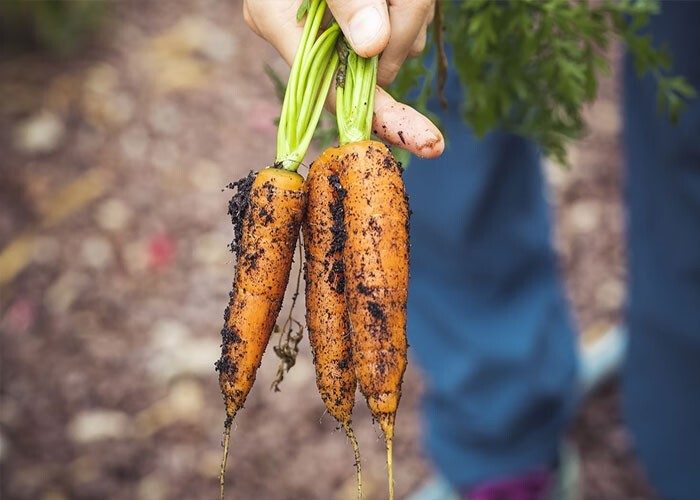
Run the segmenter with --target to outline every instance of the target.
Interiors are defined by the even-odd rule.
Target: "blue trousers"
[[[439,160],[412,162],[405,175],[413,212],[411,223],[412,271],[409,300],[409,339],[425,377],[424,418],[426,450],[441,473],[458,488],[554,463],[558,444],[577,403],[575,337],[551,242],[551,224],[538,153],[530,142],[500,131],[477,141],[463,123],[458,111],[462,97],[455,75],[450,75],[446,90],[450,111],[443,111],[433,102],[449,138],[447,150]],[[700,196],[700,103],[694,101],[676,128],[656,110],[655,89],[651,79],[637,80],[628,61],[624,78],[625,101],[629,264],[629,294],[628,321],[632,337],[624,384],[625,408],[641,457],[655,486],[666,498],[700,498]],[[663,2],[662,14],[652,20],[652,35],[671,44],[677,69],[700,90],[700,3]]]

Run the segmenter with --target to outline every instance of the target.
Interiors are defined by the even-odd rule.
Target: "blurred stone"
[[[35,239],[32,260],[37,263],[44,264],[48,264],[56,262],[59,259],[61,251],[61,246],[56,238],[45,236],[40,236]]]
[[[50,490],[44,493],[41,498],[43,500],[67,500],[68,497],[62,492],[60,490],[56,489],[50,489]]]
[[[194,338],[189,328],[179,321],[168,319],[161,319],[155,324],[150,333],[151,344],[150,349],[151,354],[148,358],[148,364],[149,372],[156,378],[167,381],[183,375],[201,376],[212,377],[214,372],[214,362],[220,355],[220,340],[214,337],[200,338]]]
[[[207,266],[220,266],[225,264],[231,260],[231,254],[228,247],[231,239],[230,235],[225,234],[220,231],[213,231],[198,238],[195,242],[193,252],[193,259],[196,263]]]
[[[95,218],[99,226],[106,231],[115,232],[124,230],[132,217],[132,212],[129,206],[124,202],[117,198],[111,198],[102,203],[97,209],[95,214]]]
[[[167,170],[172,169],[178,166],[180,151],[176,142],[172,140],[160,140],[153,143],[153,149],[152,147],[150,162],[157,168],[161,170]]]
[[[129,430],[129,426],[130,420],[127,414],[118,411],[106,410],[89,410],[78,413],[68,425],[68,432],[71,439],[75,442],[80,444],[84,444],[107,439],[117,439],[125,437]]]
[[[70,112],[72,105],[76,100],[80,93],[80,87],[81,85],[80,76],[75,74],[63,74],[53,79],[50,84],[45,96],[45,100],[47,107],[59,113],[64,114]]]
[[[147,130],[141,125],[129,127],[121,136],[119,140],[120,147],[122,152],[127,159],[133,161],[142,161],[145,159],[150,140]]]
[[[96,128],[86,125],[81,127],[76,134],[76,150],[82,155],[91,155],[96,154],[98,149],[104,144],[105,138],[104,133]]]
[[[119,71],[113,66],[107,63],[102,62],[90,68],[87,72],[84,84],[84,92],[103,95],[112,91],[119,84]]]
[[[166,350],[177,349],[180,344],[188,340],[191,336],[191,330],[184,324],[174,319],[166,318],[161,318],[153,326],[149,334],[152,347],[157,350]]]
[[[89,279],[84,274],[71,271],[67,271],[55,281],[46,292],[44,297],[44,301],[48,309],[57,314],[67,312],[79,295],[86,289],[89,284]]]
[[[168,495],[168,489],[167,485],[163,480],[158,478],[155,474],[151,474],[140,481],[138,485],[137,494],[138,500],[164,500]]]
[[[159,105],[155,105],[151,110],[148,117],[149,123],[154,130],[155,131],[164,135],[174,135],[180,130],[181,124],[180,114],[175,106],[168,104],[163,104]]]
[[[568,216],[569,223],[573,230],[578,233],[589,233],[597,227],[600,221],[601,211],[598,203],[594,201],[583,200],[575,203],[569,211]]]
[[[212,450],[205,451],[198,461],[197,470],[200,475],[207,478],[213,478],[218,477],[222,456],[221,451],[217,449],[216,451]]]
[[[156,90],[163,93],[178,90],[203,87],[207,84],[215,63],[224,63],[231,59],[235,52],[235,39],[225,30],[201,16],[184,16],[174,26],[152,39],[140,53],[143,68],[150,73]]]
[[[185,379],[177,382],[172,388],[167,398],[167,402],[171,412],[176,418],[189,421],[195,421],[202,410],[204,406],[204,397],[199,384],[193,380]]]
[[[234,39],[229,32],[219,27],[205,18],[201,17],[199,18],[191,18],[184,23],[184,29],[190,31],[193,44],[201,54],[218,63],[226,63],[235,53],[236,44]]]
[[[130,95],[124,92],[117,92],[110,95],[103,100],[101,105],[99,117],[103,120],[105,124],[115,127],[122,126],[129,122],[132,118],[134,114],[134,102]]]
[[[84,456],[77,459],[70,464],[70,469],[71,475],[74,481],[79,484],[83,484],[91,482],[95,480],[99,477],[99,469],[94,459],[88,456]]]
[[[114,254],[110,241],[101,236],[90,236],[83,240],[81,247],[81,256],[83,260],[88,266],[98,270],[106,268],[114,259]]]
[[[124,261],[130,274],[139,274],[147,270],[149,265],[149,254],[147,242],[143,240],[137,240],[139,241],[130,242],[125,245],[123,250],[124,256]]]
[[[206,160],[201,160],[195,164],[193,168],[190,171],[190,181],[195,188],[203,192],[220,192],[223,188],[225,184],[224,178],[220,167],[216,163]]]
[[[48,111],[41,111],[18,125],[15,131],[14,140],[14,144],[17,149],[25,153],[34,154],[48,153],[56,150],[65,135],[65,127],[58,115]]]
[[[166,397],[140,412],[136,417],[134,421],[136,431],[141,438],[147,438],[161,429],[179,421],[197,423],[201,417],[201,413],[204,407],[204,396],[198,383],[191,379],[184,378],[175,383]]]

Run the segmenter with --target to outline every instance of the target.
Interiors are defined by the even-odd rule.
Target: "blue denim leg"
[[[624,374],[623,397],[625,414],[634,436],[640,457],[653,484],[665,499],[700,499],[700,101],[693,101],[679,124],[673,127],[657,110],[654,85],[649,77],[639,82],[628,59],[625,69],[624,83],[625,91],[624,108],[626,128],[624,138],[627,162],[626,194],[629,208],[628,222],[629,272],[630,285],[628,316],[630,331],[630,348]],[[653,19],[651,31],[656,40],[668,42],[674,57],[674,69],[687,77],[696,88],[700,90],[700,2],[662,2],[662,14]]]
[[[574,336],[551,242],[548,206],[538,153],[529,142],[510,134],[496,133],[478,141],[463,124],[457,110],[461,98],[456,80],[450,79],[447,90],[451,112],[437,111],[449,136],[447,151],[439,160],[412,161],[405,175],[413,213],[411,221],[411,284],[409,299],[409,337],[414,355],[425,375],[424,417],[426,449],[439,470],[454,486],[465,487],[480,481],[517,473],[554,462],[560,437],[576,400],[574,387],[576,366]]]

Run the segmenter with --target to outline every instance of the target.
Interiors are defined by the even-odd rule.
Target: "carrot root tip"
[[[350,420],[342,423],[342,425],[353,449],[356,473],[357,491],[357,498],[362,499],[362,478],[361,459],[359,447],[359,444],[352,428]]]
[[[219,477],[220,487],[220,500],[224,500],[225,496],[225,474],[228,455],[229,449],[231,429],[231,423],[227,418],[227,422],[224,429],[222,446],[223,448],[223,452],[221,464]]]

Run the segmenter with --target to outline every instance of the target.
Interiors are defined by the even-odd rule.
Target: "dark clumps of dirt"
[[[357,291],[363,295],[368,296],[371,294],[371,290],[368,287],[361,283],[360,282],[357,286]]]
[[[404,144],[405,146],[406,142],[403,133],[403,131],[398,131],[398,135],[403,145]]]
[[[401,172],[401,169],[395,159],[390,155],[385,155],[382,161],[382,166],[387,169],[390,170],[394,170],[398,168],[399,172]]]
[[[271,203],[274,197],[274,185],[268,180],[263,184],[263,188],[267,191],[266,198],[268,203]]]
[[[235,367],[231,362],[228,356],[228,348],[231,344],[240,342],[241,338],[237,332],[228,326],[231,312],[231,308],[230,305],[225,308],[224,315],[224,325],[220,333],[222,338],[221,351],[221,358],[215,362],[215,370],[221,373],[231,374],[235,371]],[[233,297],[233,292],[229,292],[229,297]]]
[[[260,257],[264,254],[265,250],[264,248],[260,248],[255,251],[244,254],[241,259],[249,269],[257,269],[258,265],[258,261]],[[239,259],[241,258],[239,254]]]
[[[345,215],[343,201],[346,195],[346,190],[342,187],[338,174],[333,174],[328,177],[328,181],[333,188],[336,195],[335,199],[329,206],[333,219],[333,223],[331,228],[332,238],[331,244],[329,249],[327,255],[331,255],[343,251],[347,238],[344,221]]]
[[[227,345],[240,342],[241,338],[238,333],[227,325],[222,328],[221,334],[222,338],[222,344]]]
[[[230,359],[228,355],[227,345],[222,343],[222,349],[220,358],[215,362],[215,369],[217,372],[231,376],[235,374],[236,366]],[[228,330],[226,326],[222,331],[222,338],[224,335],[224,330]]]
[[[371,218],[368,223],[368,224],[369,229],[376,235],[380,237],[383,231],[382,228],[378,223],[375,218]]]
[[[383,309],[381,305],[373,301],[369,301],[367,304],[367,308],[370,313],[374,319],[385,320],[385,314]]]
[[[243,225],[250,203],[250,195],[256,174],[251,171],[247,176],[229,184],[227,187],[236,191],[229,202],[228,213],[231,217],[234,231],[234,237],[232,242],[229,247],[236,257],[240,257]]]
[[[350,367],[351,363],[351,355],[350,357],[349,355],[344,357],[338,361],[337,365],[339,369],[344,370]]]
[[[272,214],[265,207],[261,207],[259,211],[259,216],[262,220],[263,225],[266,226],[273,222],[274,218]]]
[[[337,259],[333,264],[328,278],[329,282],[333,287],[334,291],[340,294],[344,293],[345,289],[346,280],[345,279],[345,269],[343,261],[341,259]]]
[[[224,323],[227,324],[230,318],[230,305],[227,305],[227,306],[224,311]],[[229,292],[229,300],[231,300],[233,296],[233,291]]]

